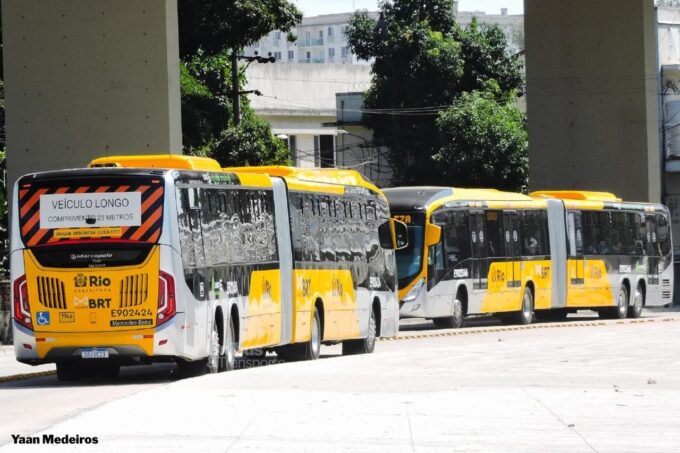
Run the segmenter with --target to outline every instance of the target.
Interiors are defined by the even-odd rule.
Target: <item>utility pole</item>
[[[240,90],[238,61],[243,60],[247,61],[247,66],[242,70],[245,71],[250,63],[254,62],[263,63],[273,63],[276,61],[274,57],[247,56],[238,55],[238,48],[232,48],[231,55],[231,68],[232,90],[232,100],[234,120],[234,125],[238,127],[241,121],[240,106],[240,95],[253,93],[261,97],[262,93],[257,90],[250,90],[244,91]]]
[[[232,48],[231,57],[231,64],[232,86],[232,100],[234,120],[234,125],[238,127],[240,124],[240,94],[239,90],[240,86],[239,80],[238,61],[238,52],[236,48]]]

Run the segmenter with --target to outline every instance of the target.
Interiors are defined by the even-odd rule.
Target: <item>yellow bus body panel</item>
[[[309,341],[310,337],[314,304],[317,299],[322,301],[324,309],[324,340],[334,340],[360,338],[360,319],[351,271],[336,269],[331,270],[309,269],[295,269],[294,274],[295,287],[294,292],[294,328],[293,339],[294,343]]]
[[[282,314],[281,299],[280,269],[263,271],[254,271],[251,275],[250,287],[247,308],[247,315],[243,328],[243,348],[246,349],[276,345],[280,343],[281,339]]]
[[[579,260],[568,259],[568,274],[567,307],[604,307],[616,305],[613,295],[613,291],[609,279],[604,260],[593,259],[589,260],[577,259]],[[571,281],[574,276],[583,276],[583,284],[578,284]]]
[[[153,339],[133,338],[153,333],[156,322],[158,299],[158,281],[160,257],[160,247],[155,245],[142,265],[108,268],[53,269],[40,266],[30,250],[24,250],[24,261],[32,319],[36,338],[47,338],[37,342],[39,358],[43,358],[49,350],[63,346],[136,345],[151,355],[153,348]],[[120,326],[113,325],[120,322]]]

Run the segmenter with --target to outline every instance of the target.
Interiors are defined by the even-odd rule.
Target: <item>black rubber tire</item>
[[[323,335],[320,318],[317,308],[315,307],[313,312],[312,323],[310,331],[310,340],[304,343],[300,343],[283,346],[277,349],[277,358],[287,361],[310,360],[317,360],[320,355],[320,351],[322,336]]]
[[[534,319],[534,302],[533,293],[529,287],[525,287],[523,291],[522,300],[522,304],[521,309],[517,312],[512,313],[509,318],[512,323],[522,325],[528,325],[532,323]]]
[[[627,316],[628,318],[637,319],[641,317],[644,305],[645,299],[644,293],[639,284],[633,294],[633,300],[632,306],[629,301],[629,304]]]
[[[447,317],[438,318],[434,318],[432,320],[436,327],[442,328],[453,329],[457,329],[463,327],[464,323],[464,312],[463,305],[462,301],[456,298],[453,303],[452,311],[452,315]]]
[[[97,374],[100,378],[108,380],[112,380],[118,378],[120,371],[120,365],[115,363],[107,363],[101,365],[97,367]]]
[[[611,307],[603,308],[598,310],[599,317],[603,319],[625,319],[628,312],[629,301],[629,297],[627,287],[623,284],[620,289],[619,294],[617,301],[617,305],[615,307]]]
[[[225,351],[220,360],[220,371],[232,371],[235,367],[236,361],[235,357],[238,346],[236,343],[236,338],[234,325],[232,319],[230,319],[225,333],[226,337],[224,341]]]
[[[374,352],[377,339],[377,326],[375,310],[372,309],[369,316],[368,330],[368,334],[366,338],[355,340],[346,340],[342,342],[342,355],[369,354]]]
[[[549,310],[543,310],[538,312],[537,317],[539,321],[556,322],[565,321],[567,317],[569,312],[565,309],[553,309]]]
[[[80,379],[81,375],[80,368],[77,363],[73,362],[56,362],[57,377],[59,381],[75,381]]]

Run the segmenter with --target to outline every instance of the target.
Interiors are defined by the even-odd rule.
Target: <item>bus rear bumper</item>
[[[123,364],[148,363],[158,361],[168,361],[170,358],[183,355],[178,346],[183,344],[179,327],[183,322],[183,317],[178,314],[172,320],[158,328],[139,329],[111,332],[33,332],[14,323],[14,343],[16,359],[20,362],[32,365],[36,365],[61,361],[82,360],[83,350],[90,348],[96,348],[100,350],[106,350],[109,360]]]

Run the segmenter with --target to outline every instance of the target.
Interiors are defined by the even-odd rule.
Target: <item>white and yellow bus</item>
[[[532,322],[535,314],[546,320],[560,319],[579,309],[595,309],[604,318],[640,317],[643,306],[661,306],[672,302],[673,275],[669,212],[662,204],[627,203],[608,193],[577,191],[546,191],[525,195],[492,190],[437,187],[406,187],[385,190],[394,217],[408,224],[409,246],[397,252],[401,317],[432,319],[437,326],[452,328],[460,327],[468,314],[494,314],[506,321],[527,324]]]
[[[116,376],[120,366],[174,360],[187,375],[233,368],[236,351],[271,350],[287,357],[318,359],[321,344],[342,343],[344,353],[373,352],[376,337],[396,335],[398,328],[394,223],[390,221],[387,203],[381,192],[352,170],[302,170],[284,167],[223,169],[212,159],[180,156],[122,156],[97,159],[88,168],[25,175],[16,184],[12,204],[11,269],[15,352],[18,360],[28,364],[56,363],[59,379],[73,379],[89,375]]]

